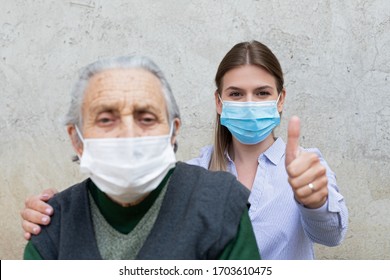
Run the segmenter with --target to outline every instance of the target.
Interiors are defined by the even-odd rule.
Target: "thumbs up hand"
[[[300,125],[300,119],[293,115],[288,124],[288,136],[286,148],[285,161],[286,168],[289,183],[294,193],[295,199],[306,207],[313,209],[321,207],[327,201],[328,193],[328,180],[326,174],[326,168],[321,164],[317,154],[303,151],[299,149]]]

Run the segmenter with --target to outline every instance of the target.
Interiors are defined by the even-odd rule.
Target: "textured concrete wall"
[[[285,137],[286,120],[295,113],[302,118],[302,145],[306,147],[318,147],[336,173],[341,190],[347,201],[350,212],[350,229],[343,245],[335,248],[316,247],[318,259],[390,259],[390,185],[389,181],[390,153],[390,102],[389,98],[390,62],[390,0],[310,1],[271,1],[261,0],[193,1],[166,0],[162,1],[92,0],[0,0],[0,259],[21,259],[24,244],[19,215],[26,196],[38,193],[46,187],[65,188],[81,179],[77,166],[71,163],[72,150],[61,122],[69,101],[69,93],[79,68],[99,57],[138,53],[148,55],[162,67],[170,81],[182,112],[183,126],[179,140],[178,159],[185,160],[197,155],[200,147],[211,142],[212,128],[214,120],[213,79],[218,63],[226,52],[238,41],[255,39],[266,43],[279,58],[285,73],[287,100],[279,135]]]

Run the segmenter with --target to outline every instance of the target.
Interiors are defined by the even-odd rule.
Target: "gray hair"
[[[66,125],[77,125],[80,129],[82,126],[82,104],[86,88],[91,77],[106,70],[113,69],[125,69],[140,68],[148,71],[156,76],[160,81],[162,85],[162,89],[167,106],[168,115],[170,127],[174,118],[180,119],[180,112],[169,84],[160,68],[150,59],[144,56],[119,56],[121,57],[116,57],[99,60],[90,64],[83,68],[79,77],[71,94],[71,101],[69,109],[64,121]]]

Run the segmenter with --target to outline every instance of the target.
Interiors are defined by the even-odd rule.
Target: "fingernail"
[[[42,194],[41,197],[45,199],[49,197],[49,195],[47,194]]]
[[[50,208],[46,208],[45,211],[46,214],[51,215],[52,213],[52,209]]]
[[[43,223],[47,223],[49,220],[49,218],[45,216],[46,217],[44,217],[41,219]]]
[[[39,228],[35,227],[34,226],[33,231],[36,235],[37,232],[38,234]]]

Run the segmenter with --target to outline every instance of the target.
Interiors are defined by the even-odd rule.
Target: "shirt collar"
[[[286,145],[283,140],[279,137],[278,137],[274,143],[264,152],[264,156],[272,163],[275,165],[278,165],[279,163],[283,158],[285,154]]]

